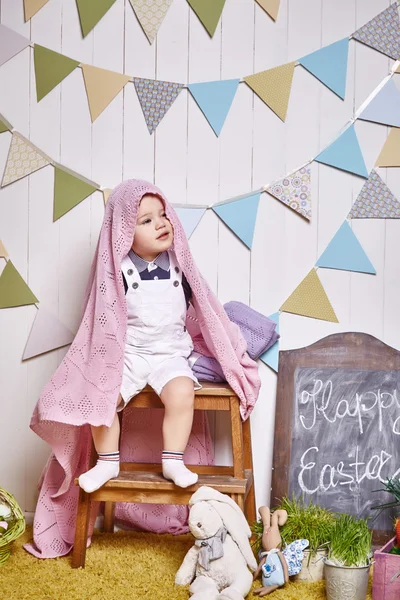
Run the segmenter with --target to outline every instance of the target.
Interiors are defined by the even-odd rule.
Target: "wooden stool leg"
[[[236,496],[235,500],[241,510],[244,512],[244,495],[242,494],[236,494]]]
[[[249,523],[256,521],[256,505],[255,498],[254,475],[252,455],[250,417],[242,423],[244,454],[244,470],[251,470],[252,474],[252,480],[250,488],[246,496],[245,505],[245,515]]]
[[[231,423],[232,441],[233,465],[234,477],[244,479],[243,453],[242,424],[239,409],[239,402],[238,397],[234,396],[230,398],[230,413]]]
[[[114,502],[107,502],[106,500],[104,510],[104,526],[103,528],[105,533],[113,533],[114,531],[115,504]]]
[[[87,543],[91,501],[90,499],[90,495],[86,493],[82,488],[79,492],[78,509],[77,514],[74,545],[72,559],[72,568],[85,567],[85,562]]]

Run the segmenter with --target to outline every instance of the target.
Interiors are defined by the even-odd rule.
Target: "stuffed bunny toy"
[[[176,585],[186,585],[191,583],[190,590],[192,596],[191,600],[243,600],[250,590],[253,578],[249,570],[255,571],[257,564],[249,543],[251,532],[243,513],[237,504],[228,496],[206,486],[201,486],[192,496],[189,501],[189,527],[191,532],[196,539],[195,543],[187,553],[176,575],[175,581]]]
[[[285,524],[288,516],[286,510],[276,510],[271,514],[269,507],[263,506],[258,509],[263,525],[262,545],[263,551],[258,555],[261,559],[253,578],[256,579],[261,571],[263,587],[253,591],[253,593],[262,597],[274,591],[288,582],[289,576],[297,574],[301,571],[304,547],[308,546],[308,540],[296,540],[287,546],[281,551],[282,540],[280,534],[279,527]]]

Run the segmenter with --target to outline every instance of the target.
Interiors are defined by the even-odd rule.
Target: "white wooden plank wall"
[[[352,40],[350,44],[346,100],[342,101],[301,67],[296,67],[286,124],[281,122],[245,85],[241,83],[221,135],[218,139],[187,91],[183,91],[153,135],[149,136],[133,84],[127,86],[92,126],[81,69],[76,70],[37,105],[32,50],[28,48],[0,68],[0,112],[22,133],[54,159],[108,188],[127,178],[140,177],[156,182],[174,203],[209,204],[251,191],[296,169],[334,139],[347,120],[386,75],[392,60]],[[127,0],[118,0],[92,32],[82,40],[75,0],[51,0],[28,24],[23,22],[23,0],[0,0],[0,22],[40,44],[88,64],[133,75],[185,83],[239,77],[288,62],[345,37],[389,5],[389,0],[282,0],[278,21],[274,23],[253,0],[228,0],[212,41],[185,0],[174,0],[154,44],[150,46]],[[274,313],[307,273],[341,225],[364,182],[359,178],[317,163],[312,164],[313,220],[311,226],[270,196],[262,195],[251,254],[209,210],[191,238],[191,247],[200,268],[223,303],[234,299],[244,301],[265,314]],[[0,190],[0,236],[14,263],[42,304],[73,330],[77,329],[86,281],[103,214],[102,195],[98,192],[56,222],[52,223],[53,169],[47,168]],[[287,314],[281,316],[281,349],[305,346],[333,332],[352,330],[369,332],[394,347],[400,347],[398,259],[400,247],[400,221],[359,220],[351,224],[378,272],[375,276],[319,269],[319,274],[339,319],[338,325]],[[37,497],[36,483],[49,450],[28,428],[30,416],[40,391],[65,354],[65,348],[21,363],[21,356],[37,310],[33,306],[0,310],[0,395],[1,401],[0,484],[14,493],[27,514],[34,511]],[[258,505],[269,501],[272,454],[276,375],[261,363],[262,391],[251,420]],[[388,133],[387,127],[359,121],[356,126],[368,170],[372,167]],[[220,462],[230,463],[229,428],[226,419],[216,418],[214,425],[216,453]],[[380,174],[395,193],[400,196],[400,179],[396,168]],[[10,134],[0,136],[0,169],[5,166]]]

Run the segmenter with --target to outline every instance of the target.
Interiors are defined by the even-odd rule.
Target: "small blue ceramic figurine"
[[[262,542],[263,550],[259,555],[260,562],[254,576],[254,580],[261,572],[263,587],[253,592],[261,597],[270,593],[282,586],[289,580],[289,576],[297,574],[301,571],[304,548],[308,546],[308,540],[297,540],[286,546],[283,551],[280,550],[282,542],[279,529],[287,520],[287,512],[284,510],[277,510],[271,514],[270,509],[265,506],[259,508],[259,512],[263,523],[263,531]]]

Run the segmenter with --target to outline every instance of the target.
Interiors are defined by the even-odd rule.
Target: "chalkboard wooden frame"
[[[371,335],[357,332],[347,332],[330,335],[309,346],[293,350],[281,351],[279,355],[279,362],[276,403],[271,502],[273,506],[284,496],[288,494],[289,486],[289,475],[292,439],[292,431],[295,373],[296,367],[335,368],[350,368],[362,370],[379,370],[383,371],[400,370],[400,352]],[[375,532],[374,539],[377,543],[388,539],[388,532]]]

